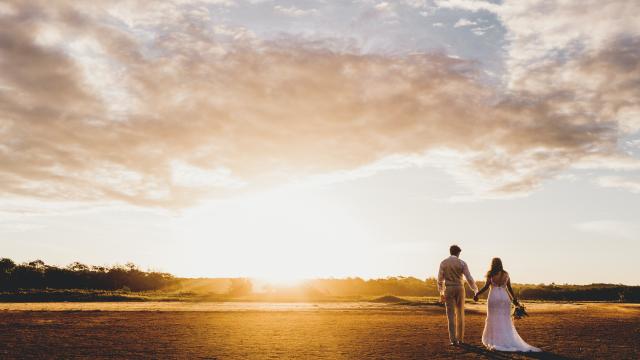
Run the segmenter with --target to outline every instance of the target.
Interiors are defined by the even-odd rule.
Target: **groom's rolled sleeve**
[[[463,273],[467,281],[474,292],[475,293],[479,292],[478,291],[478,288],[474,280],[469,271],[467,264],[464,261],[463,263]]]
[[[444,274],[444,270],[442,264],[440,264],[438,275],[437,285],[440,295],[444,295],[444,280],[445,282]]]

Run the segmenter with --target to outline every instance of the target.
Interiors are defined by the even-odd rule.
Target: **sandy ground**
[[[609,304],[529,304],[531,317],[517,321],[516,327],[526,341],[545,350],[544,354],[509,354],[484,351],[480,343],[484,319],[482,306],[469,306],[467,313],[467,347],[448,347],[445,316],[442,308],[359,303],[353,304],[298,304],[116,303],[50,303],[46,304],[0,304],[0,358],[145,358],[216,359],[435,359],[439,358],[480,359],[640,359],[640,306]]]

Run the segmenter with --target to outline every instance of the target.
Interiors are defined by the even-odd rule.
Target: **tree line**
[[[428,296],[435,297],[439,295],[436,278],[430,278],[423,280],[412,277],[390,277],[382,279],[373,279],[365,280],[357,277],[342,279],[319,279],[307,281],[304,285],[308,293],[313,294],[331,296],[380,296],[384,295],[407,296]],[[564,285],[553,284],[513,284],[514,291],[518,298],[526,300],[567,301],[593,301],[640,302],[640,286],[630,286],[618,284]],[[468,298],[474,296],[469,288],[465,286]],[[484,285],[484,281],[478,281],[479,288]],[[486,298],[487,292],[481,297]]]
[[[291,292],[291,288],[285,289],[274,287],[263,289],[256,288],[250,279],[242,278],[210,278],[194,279],[178,278],[168,273],[152,271],[142,271],[134,264],[107,266],[91,266],[76,262],[64,267],[49,265],[40,260],[36,260],[19,264],[8,258],[0,258],[0,291],[14,291],[20,289],[68,289],[144,291],[155,290],[173,290],[222,294],[231,297],[240,297],[267,292],[274,294]],[[423,280],[413,277],[404,277],[400,276],[366,280],[358,277],[338,279],[333,278],[308,280],[295,287],[312,298],[335,297],[366,297],[390,295],[399,296],[434,297],[438,296],[437,283],[435,277]],[[603,301],[640,302],[640,286],[631,286],[612,284],[570,285],[552,285],[513,284],[514,291],[520,299],[529,300],[570,301]],[[467,286],[467,297],[473,295]],[[482,286],[484,282],[478,281],[478,287]]]
[[[0,263],[0,290],[7,291],[21,289],[83,289],[106,290],[118,290],[123,289],[135,291],[157,290],[175,284],[177,280],[173,275],[167,273],[141,270],[134,264],[117,265],[108,267],[104,266],[91,266],[76,262],[64,267],[59,267],[45,264],[42,260],[36,260],[19,264],[8,258],[1,258]]]

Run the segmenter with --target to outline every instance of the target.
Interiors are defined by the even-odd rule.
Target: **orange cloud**
[[[146,206],[183,207],[207,196],[224,196],[244,189],[285,182],[295,178],[358,168],[389,156],[423,154],[434,149],[449,149],[464,155],[463,165],[482,178],[495,180],[484,190],[499,193],[525,192],[588,155],[615,153],[618,123],[600,116],[591,106],[566,108],[578,100],[570,88],[554,89],[544,94],[521,91],[502,94],[479,81],[472,63],[438,54],[387,56],[336,50],[332,42],[289,39],[269,42],[257,40],[239,28],[239,37],[216,33],[216,29],[180,19],[151,39],[141,39],[108,21],[96,20],[109,15],[99,7],[82,8],[78,5],[39,6],[19,4],[0,17],[0,136],[0,181],[3,194],[61,200],[120,201]],[[605,74],[631,73],[638,82],[638,53],[630,53],[621,65],[618,56],[607,55],[621,50],[620,43],[612,43],[610,48],[578,62],[577,69]],[[630,91],[637,103],[637,87],[607,88],[600,104],[613,104]]]

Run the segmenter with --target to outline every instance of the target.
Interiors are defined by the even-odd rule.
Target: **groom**
[[[465,293],[463,275],[467,281],[472,290],[477,293],[478,289],[469,271],[467,264],[458,257],[462,249],[456,245],[452,245],[449,250],[450,256],[442,261],[439,268],[438,279],[438,289],[440,293],[440,300],[445,303],[448,325],[449,336],[451,345],[458,345],[464,341],[464,313]]]

